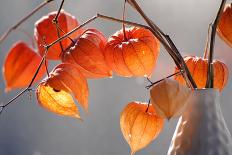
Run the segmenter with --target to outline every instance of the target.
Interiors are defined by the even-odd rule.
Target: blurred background
[[[89,100],[89,114],[82,113],[84,122],[75,119],[58,116],[48,112],[40,107],[37,103],[34,93],[32,93],[32,99],[27,92],[5,110],[0,117],[0,155],[94,155],[126,155],[130,153],[129,148],[120,131],[119,120],[119,115],[123,108],[128,102],[135,101],[148,101],[149,97],[149,91],[144,88],[148,83],[144,78],[134,78],[130,79],[115,76],[111,79],[89,80],[90,95]],[[215,17],[221,1],[217,0],[137,0],[144,10],[164,32],[168,33],[176,44],[182,55],[193,55],[202,56],[204,51],[205,42],[209,23],[213,21]],[[98,13],[121,18],[123,6],[123,0],[66,0],[64,7],[66,11],[74,15],[78,20],[81,23]],[[44,0],[0,0],[0,34],[3,34],[6,30]],[[165,123],[163,131],[155,141],[145,149],[136,153],[139,155],[166,155],[177,122],[177,118]],[[158,80],[174,72],[174,63],[162,47],[160,54],[152,79],[154,81]],[[231,77],[230,75],[228,84],[222,93],[221,105],[224,116],[230,132],[232,132],[232,97],[231,93],[232,89]],[[34,23],[40,18],[50,12],[58,9],[61,0],[56,0],[41,10],[19,27],[33,36]],[[3,65],[5,56],[13,43],[19,40],[23,40],[31,44],[30,39],[18,30],[12,32],[8,38],[0,45],[0,65]],[[232,73],[232,49],[217,37],[215,49],[215,57],[225,62]],[[100,19],[86,27],[96,27],[103,32],[108,37],[116,31],[121,29],[121,24],[114,23]],[[0,81],[0,102],[5,103],[17,94],[18,89],[6,94],[4,91],[5,84],[1,72]],[[128,20],[140,23],[144,23],[138,14],[127,4],[127,11],[126,18]],[[58,62],[54,62],[50,67],[56,64]]]

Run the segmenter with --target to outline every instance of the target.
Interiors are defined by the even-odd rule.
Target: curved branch
[[[211,36],[210,41],[210,46],[208,60],[208,72],[207,77],[206,88],[213,88],[214,84],[214,79],[213,81],[214,76],[213,65],[214,47],[215,43],[215,39],[217,27],[218,24],[224,8],[226,3],[226,0],[222,0],[220,7],[217,14],[216,18],[213,23],[212,28]]]
[[[0,40],[0,44],[6,39],[9,34],[24,22],[33,15],[39,10],[49,3],[55,0],[47,0],[43,2],[33,10],[27,15],[23,18],[17,23],[10,28],[1,36]]]

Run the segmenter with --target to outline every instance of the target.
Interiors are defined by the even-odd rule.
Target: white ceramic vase
[[[188,105],[186,110],[179,120],[171,144],[169,148],[168,155],[232,155],[232,140],[231,135],[227,127],[223,116],[221,111],[220,104],[220,94],[218,90],[214,89],[200,89],[194,91],[193,96],[189,100]]]

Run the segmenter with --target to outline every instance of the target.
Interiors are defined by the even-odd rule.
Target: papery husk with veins
[[[76,98],[79,104],[83,107],[85,111],[88,111],[88,86],[87,81],[75,65],[69,64],[59,64],[59,65],[55,67],[53,71],[49,74],[50,76],[41,83],[40,84],[36,92],[38,101],[41,106],[50,111],[61,115],[67,116],[71,116],[75,117],[80,118],[78,109],[73,100],[72,95]]]
[[[39,105],[40,105],[47,110],[51,112],[55,113],[59,115],[72,117],[80,119],[80,116],[78,108],[75,103],[71,95],[72,94],[70,94],[63,90],[57,90],[48,85],[50,84],[49,83],[43,82],[41,82],[36,91],[37,98]]]
[[[172,79],[166,79],[153,86],[150,91],[151,103],[155,108],[158,115],[159,115],[165,118],[169,119],[180,116],[185,110],[186,106],[187,106],[189,97],[191,96],[192,92],[189,88],[183,85]]]
[[[69,48],[68,48],[62,53],[61,58],[62,62],[75,64],[82,73],[86,78],[95,78],[93,79],[100,78],[105,78],[112,77],[112,72],[110,68],[107,64],[105,59],[104,52],[106,43],[106,39],[104,35],[99,31],[96,29],[88,29],[74,41],[76,42],[72,44],[71,44]]]
[[[124,137],[128,143],[131,149],[131,155],[136,154],[134,153],[144,148],[148,145],[158,136],[161,131],[163,127],[164,121],[164,119],[159,116],[155,113],[155,111],[154,107],[149,107],[149,109],[147,109],[148,107],[148,103],[138,102],[132,102],[127,104],[127,105],[121,113],[120,118],[120,126]]]
[[[218,25],[217,30],[219,37],[224,41],[232,48],[232,27],[231,29],[232,25],[232,3],[226,5],[221,17],[221,18]]]

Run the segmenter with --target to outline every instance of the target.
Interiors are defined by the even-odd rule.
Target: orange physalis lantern
[[[63,30],[61,31],[60,31],[53,22],[54,17],[56,16],[57,12],[52,12],[38,20],[35,24],[34,34],[39,50],[40,55],[43,56],[45,51],[44,47],[41,45],[44,45],[45,40],[46,44],[50,44],[51,43],[59,38],[58,35],[57,31],[59,30],[60,34],[60,36],[63,36],[65,32],[66,33],[70,31],[79,25],[75,17],[68,13],[64,11],[61,11],[58,20],[59,27]],[[68,38],[65,39],[59,43],[57,43],[49,48],[49,50],[47,56],[48,59],[58,60],[62,51],[62,49],[64,50],[73,42]],[[74,39],[83,32],[83,28],[68,36],[73,39]]]
[[[104,53],[104,49],[106,44],[106,40],[103,34],[97,30],[95,29],[89,29],[85,31],[85,33],[76,39],[75,44],[72,44],[71,47],[66,50],[62,55],[62,61],[74,64],[77,64],[77,66],[86,78],[99,78],[110,77],[112,76],[112,72],[110,68],[108,66],[105,60]]]
[[[117,32],[109,38],[106,47],[105,54],[106,60],[108,64],[116,74],[127,77],[136,76],[150,76],[152,73],[156,63],[159,52],[160,47],[159,42],[149,30],[142,28],[134,27],[130,27],[132,28],[126,28],[125,31],[125,37],[123,31],[123,30]]]
[[[229,45],[232,47],[232,3],[230,4],[226,4],[224,11],[225,12],[223,12],[218,25],[217,31],[219,35],[222,39],[223,40]]]
[[[196,83],[198,88],[205,88],[207,77],[208,59],[206,59],[194,56],[188,56],[184,58],[184,59],[191,74],[193,78]],[[214,88],[218,89],[221,91],[225,86],[227,84],[229,71],[227,67],[223,62],[216,60],[213,61],[214,75]],[[185,84],[185,82],[184,78],[180,75],[179,75],[174,78],[182,84]],[[178,71],[176,68],[176,72]]]
[[[122,132],[124,137],[130,146],[131,150],[131,155],[145,147],[149,144],[158,136],[162,129],[164,124],[164,119],[163,119],[156,114],[155,111],[154,107],[150,106],[148,110],[147,111],[148,103],[134,102],[130,102],[124,109],[121,113],[120,118],[120,122],[121,130]]]
[[[52,112],[60,115],[73,117],[78,118],[80,118],[80,116],[78,108],[75,104],[75,103],[71,95],[67,92],[63,90],[56,90],[50,86],[45,82],[42,82],[38,87],[36,92],[37,96],[37,99],[40,105],[44,108]]]
[[[79,117],[79,114],[77,108],[72,99],[72,95],[76,98],[79,104],[87,111],[88,109],[88,88],[87,81],[83,75],[81,73],[77,67],[71,64],[60,64],[49,74],[49,78],[45,79],[39,86],[36,93],[37,95],[38,102],[39,102],[41,106],[53,112],[61,115]]]
[[[20,42],[15,43],[11,49],[10,50],[7,56],[6,56],[3,68],[3,74],[6,84],[6,91],[12,90],[10,89],[27,87],[30,83],[42,59],[38,54],[34,52],[34,50],[27,46],[24,42],[20,41]],[[35,82],[42,78],[45,72],[45,66],[43,65],[38,73],[36,77]]]
[[[192,92],[190,89],[174,80],[170,79],[166,79],[153,86],[150,91],[151,103],[155,108],[158,115],[165,118],[169,119],[173,117],[177,117],[181,115],[184,111],[187,105],[189,97],[191,96]]]

